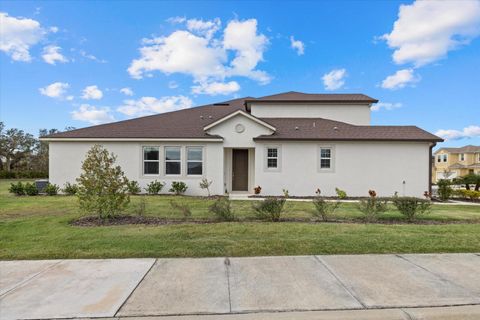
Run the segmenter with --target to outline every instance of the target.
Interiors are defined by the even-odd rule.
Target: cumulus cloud
[[[56,82],[39,89],[39,91],[41,94],[51,98],[62,99],[64,99],[67,91],[67,89],[71,86],[67,83],[60,82]],[[67,100],[71,100],[74,98],[68,95]]]
[[[185,24],[186,30],[177,30],[167,36],[143,40],[143,46],[139,49],[140,57],[132,61],[128,69],[129,74],[134,78],[139,79],[155,71],[159,71],[168,74],[179,73],[190,75],[195,83],[208,83],[223,82],[227,77],[242,76],[255,80],[262,84],[268,83],[271,78],[265,71],[258,70],[257,66],[263,59],[263,55],[268,43],[267,37],[257,31],[257,23],[255,19],[230,21],[223,30],[223,38],[215,35],[221,30],[221,21],[217,19],[205,21],[204,20],[179,18],[171,19],[172,22]]]
[[[413,85],[420,80],[419,76],[415,74],[413,69],[401,69],[403,70],[398,70],[395,74],[388,76],[382,81],[381,87],[387,89],[393,90],[403,88],[408,85]]]
[[[466,127],[461,130],[448,129],[448,130],[443,129],[439,130],[435,133],[436,135],[441,137],[446,140],[455,140],[480,137],[480,126],[475,125],[471,125],[471,126]]]
[[[91,100],[98,100],[102,98],[103,97],[103,93],[96,85],[92,85],[84,88],[84,89],[82,92],[82,99]]]
[[[114,116],[110,113],[110,108],[106,107],[97,107],[87,104],[82,104],[78,109],[72,112],[72,119],[82,121],[88,122],[95,125],[105,123],[111,122],[115,120]]]
[[[11,57],[12,60],[28,62],[32,59],[29,51],[32,46],[40,42],[46,33],[38,21],[31,19],[19,17],[18,18],[10,16],[4,12],[0,12],[0,50],[4,52]]]
[[[298,55],[303,55],[304,53],[305,46],[303,42],[299,40],[295,40],[293,36],[290,37],[291,48],[295,50],[296,51]]]
[[[198,85],[192,87],[192,92],[196,94],[206,94],[214,96],[217,95],[226,95],[234,93],[240,90],[240,85],[235,81],[231,81],[227,83],[219,82],[213,82],[209,83],[203,82]]]
[[[334,69],[328,73],[324,74],[322,78],[324,85],[326,90],[335,90],[341,88],[345,83],[345,78],[347,74],[346,69]]]
[[[393,103],[385,102],[382,102],[372,105],[371,110],[374,111],[378,111],[382,109],[387,110],[392,110],[397,109],[402,107],[402,103]]]
[[[151,97],[141,97],[140,99],[134,100],[133,99],[124,101],[122,106],[121,106],[116,110],[128,116],[141,116],[159,113],[174,111],[182,109],[190,108],[194,105],[191,99],[185,96],[180,95],[178,96],[167,96],[159,98]]]
[[[93,55],[86,52],[87,51],[82,50],[79,52],[82,57],[99,63],[107,63],[107,61],[103,59],[100,59]]]
[[[133,90],[131,88],[127,87],[123,88],[121,88],[120,91],[122,93],[125,95],[129,96],[133,96],[134,94]]]
[[[43,48],[43,52],[42,57],[45,62],[54,65],[58,62],[60,63],[64,63],[69,62],[67,58],[61,54],[61,47],[53,45],[51,45]]]
[[[393,59],[397,64],[412,63],[418,67],[435,61],[446,56],[449,51],[469,43],[472,39],[480,34],[480,1],[417,1],[408,5],[400,5],[398,17],[394,24],[393,29],[389,34],[385,34],[381,38],[385,40],[390,48],[394,49]]]

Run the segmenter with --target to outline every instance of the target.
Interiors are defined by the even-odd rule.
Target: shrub
[[[394,196],[392,199],[393,204],[394,204],[398,211],[408,219],[408,221],[414,221],[418,215],[424,214],[428,212],[431,206],[431,201],[424,199],[417,198],[413,197],[402,197]]]
[[[287,189],[282,189],[283,196],[286,198],[289,198],[289,190]]]
[[[286,200],[285,198],[280,198],[270,197],[252,206],[257,217],[263,220],[272,221],[276,222],[280,220],[281,213],[285,204]]]
[[[340,202],[336,201],[334,202],[330,202],[326,201],[323,197],[317,196],[312,200],[315,208],[315,210],[313,214],[317,219],[319,218],[324,221],[328,221],[328,220],[334,212],[339,206]]]
[[[338,188],[335,188],[336,193],[338,198],[340,199],[344,199],[347,198],[347,193],[345,191]]]
[[[453,193],[455,195],[462,198],[468,198],[472,200],[472,201],[480,198],[480,191],[471,190],[465,189],[457,189],[459,190],[454,190]]]
[[[134,180],[129,180],[127,184],[127,188],[129,193],[132,194],[139,194],[141,191],[141,189],[138,182]]]
[[[39,192],[37,188],[34,183],[29,183],[27,182],[24,187],[25,194],[29,196],[34,196],[38,195]]]
[[[367,199],[361,199],[357,205],[358,210],[362,212],[364,216],[364,218],[367,223],[376,221],[379,215],[387,210],[387,201],[389,200],[381,199],[377,198],[375,190],[369,190],[370,197]]]
[[[161,181],[154,180],[147,184],[147,188],[144,189],[150,194],[152,195],[154,194],[158,194],[163,188],[165,184],[164,182],[159,182]]]
[[[44,178],[48,178],[48,172],[42,171],[12,171],[0,170],[0,179],[31,179]]]
[[[214,181],[209,181],[208,179],[204,178],[200,181],[199,185],[201,189],[206,189],[208,194],[208,197],[210,197],[210,192],[209,188],[213,182]]]
[[[48,183],[44,190],[44,191],[47,195],[52,196],[57,195],[60,189],[59,185],[53,184]]]
[[[213,213],[218,220],[225,221],[231,221],[235,220],[235,216],[233,211],[231,207],[231,203],[230,199],[227,198],[229,197],[222,197],[218,199],[209,207],[209,211]]]
[[[72,184],[68,182],[64,184],[63,192],[67,195],[75,195],[78,191],[78,186],[76,184]]]
[[[102,219],[106,219],[114,217],[120,213],[128,204],[130,200],[128,193],[128,180],[125,176],[119,165],[115,166],[116,157],[113,153],[109,153],[108,150],[99,145],[94,145],[87,153],[86,159],[82,162],[82,174],[77,178],[78,188],[77,196],[82,210],[88,213],[95,213]]]
[[[188,187],[184,182],[178,181],[173,181],[171,184],[171,189],[170,187],[169,192],[173,192],[176,194],[174,195],[179,195],[185,193],[188,188]]]
[[[23,183],[22,182],[19,182],[15,183],[11,183],[9,190],[9,192],[14,194],[18,196],[25,195],[25,187]]]
[[[184,203],[180,203],[172,200],[171,199],[170,204],[173,210],[175,210],[181,213],[185,219],[186,218],[191,217],[192,215],[191,211],[188,205]]]
[[[438,181],[438,195],[441,201],[447,201],[452,195],[453,190],[450,185],[451,185],[451,182],[450,181],[445,179],[442,179]]]

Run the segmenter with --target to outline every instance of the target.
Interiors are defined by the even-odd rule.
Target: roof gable
[[[241,110],[238,110],[234,112],[229,114],[222,118],[204,127],[204,130],[207,131],[212,128],[234,117],[238,115],[245,117],[250,120],[257,123],[275,132],[276,128],[268,123],[245,112]]]

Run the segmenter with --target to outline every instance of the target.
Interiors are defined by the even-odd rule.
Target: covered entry
[[[224,161],[225,193],[237,192],[238,193],[253,193],[254,183],[255,161],[255,149],[251,148],[224,148]]]

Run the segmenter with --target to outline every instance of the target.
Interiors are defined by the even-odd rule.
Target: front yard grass
[[[78,209],[76,197],[58,196],[17,197],[9,194],[7,190],[12,180],[0,180],[0,259],[104,258],[127,257],[183,257],[336,254],[387,253],[480,252],[480,223],[467,223],[480,221],[480,206],[433,205],[431,213],[419,219],[445,221],[453,224],[432,225],[398,224],[394,225],[346,223],[316,223],[296,222],[274,223],[246,221],[227,223],[170,225],[160,226],[134,225],[87,227],[70,226],[70,222],[82,216]],[[146,196],[146,215],[170,218],[181,218],[180,213],[171,210],[170,199],[188,204],[192,212],[192,219],[211,219],[213,215],[207,211],[213,200],[188,197],[164,196]],[[311,202],[286,202],[284,218],[311,218],[311,213],[314,209]],[[252,201],[233,201],[233,208],[240,221],[253,218]],[[335,213],[336,218],[358,218],[362,216],[352,203],[344,203]],[[135,214],[142,196],[134,196],[126,214]],[[404,219],[391,207],[380,219]]]

